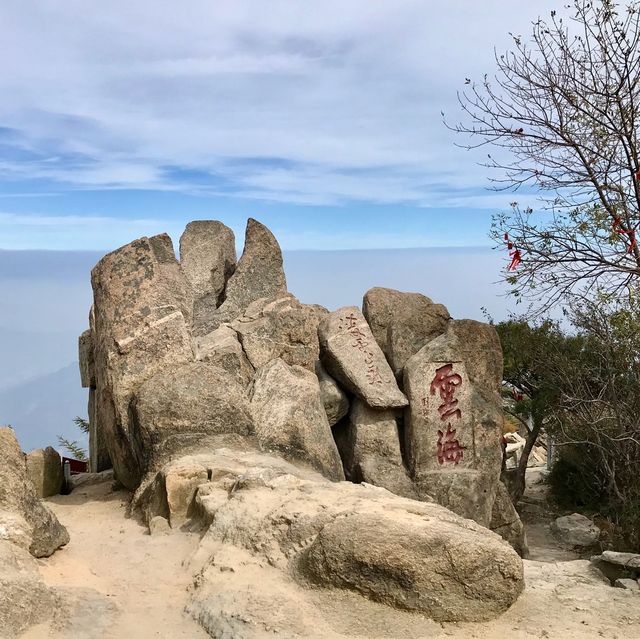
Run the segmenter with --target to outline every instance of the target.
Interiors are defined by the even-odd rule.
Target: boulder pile
[[[159,530],[157,517],[164,517],[172,527],[207,525],[210,534],[261,555],[310,584],[350,589],[368,598],[444,620],[489,618],[513,603],[522,587],[522,563],[510,547],[486,529],[492,527],[522,553],[526,549],[521,523],[500,481],[502,422],[501,400],[502,352],[493,327],[473,320],[453,320],[445,307],[420,294],[375,288],[365,294],[362,309],[352,306],[330,312],[321,306],[302,303],[287,291],[281,250],[270,230],[252,218],[247,225],[243,254],[237,262],[233,232],[219,221],[190,222],[180,240],[179,260],[168,235],[141,238],[103,257],[91,273],[94,298],[87,331],[80,337],[80,363],[83,385],[89,388],[90,454],[94,473],[113,466],[117,480],[136,493],[134,503]],[[263,495],[279,494],[277,511],[262,512]]]

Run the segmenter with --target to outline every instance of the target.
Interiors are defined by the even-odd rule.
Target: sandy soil
[[[71,534],[71,544],[39,564],[44,581],[51,586],[69,588],[72,603],[52,624],[35,628],[22,636],[26,639],[40,639],[65,636],[81,639],[143,639],[160,637],[170,639],[207,637],[206,633],[183,613],[192,577],[186,565],[199,544],[197,536],[179,532],[152,538],[140,523],[124,516],[128,493],[111,491],[111,481],[79,488],[69,496],[59,496],[48,501]],[[527,589],[514,606],[499,619],[487,623],[441,624],[379,605],[363,605],[357,595],[335,591],[317,595],[316,604],[326,612],[335,630],[349,636],[369,639],[375,637],[414,639],[592,639],[640,639],[640,594],[611,588],[585,560],[557,561],[556,552],[561,552],[541,527],[531,540],[533,553],[538,560],[525,562]]]
[[[71,542],[50,558],[39,562],[43,579],[48,585],[56,587],[77,587],[94,591],[103,597],[94,597],[94,614],[86,615],[87,595],[80,596],[75,611],[71,609],[73,632],[64,636],[82,639],[95,636],[107,639],[195,638],[208,636],[184,611],[191,575],[181,566],[198,545],[199,536],[183,533],[167,536],[150,536],[144,526],[134,519],[124,517],[129,495],[126,491],[112,492],[110,481],[77,489],[70,496],[59,496],[46,500],[70,532]],[[34,628],[24,638],[35,639],[51,636],[52,628]]]

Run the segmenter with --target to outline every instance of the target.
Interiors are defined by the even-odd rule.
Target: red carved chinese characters
[[[357,326],[358,318],[352,313],[341,319],[340,328],[346,330],[356,340],[351,344],[365,355],[365,363],[367,367],[367,371],[366,375],[370,385],[385,383],[375,362],[375,356],[373,352],[369,347],[369,340],[365,332]]]
[[[457,464],[463,459],[465,447],[460,445],[459,441],[455,438],[456,430],[451,428],[451,424],[449,423],[446,431],[438,430],[437,456],[439,464],[452,463]]]
[[[449,363],[442,366],[436,370],[435,376],[430,385],[430,395],[438,394],[443,403],[438,408],[440,419],[448,422],[446,431],[438,430],[437,455],[438,462],[442,465],[450,463],[457,464],[463,459],[465,447],[461,445],[456,437],[456,429],[452,429],[450,420],[455,417],[459,420],[462,416],[461,410],[457,407],[460,401],[455,398],[455,393],[462,383],[462,377],[453,371],[453,364]]]
[[[437,392],[444,403],[437,408],[443,421],[455,415],[458,419],[462,418],[460,409],[455,409],[458,404],[458,400],[454,398],[455,391],[462,382],[462,377],[458,374],[453,372],[453,364],[446,364],[436,370],[436,375],[430,386],[430,394],[434,396]]]

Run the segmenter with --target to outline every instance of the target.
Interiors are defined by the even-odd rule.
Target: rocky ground
[[[41,575],[47,585],[92,593],[81,597],[62,630],[59,620],[33,628],[22,636],[29,639],[68,636],[83,638],[193,638],[209,636],[184,612],[192,580],[189,559],[198,547],[199,535],[181,532],[151,537],[145,526],[125,515],[129,494],[125,491],[113,491],[109,479],[79,488],[71,495],[51,498],[47,501],[70,534],[71,542],[48,559],[39,560]],[[461,638],[470,639],[597,638],[624,639],[640,636],[640,596],[634,593],[611,588],[585,560],[556,561],[553,540],[536,532],[531,539],[532,560],[525,561],[526,590],[513,607],[495,621],[480,623],[436,623],[417,615],[397,611],[342,591],[313,591],[314,603],[326,614],[337,637],[362,638]],[[247,584],[248,592],[259,590],[260,583]],[[229,576],[221,572],[220,583],[222,589]],[[288,637],[276,631],[268,636]]]

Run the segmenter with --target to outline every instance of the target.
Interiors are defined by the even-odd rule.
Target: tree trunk
[[[516,505],[525,492],[526,482],[526,473],[528,465],[528,460],[531,452],[536,442],[542,426],[542,420],[534,420],[532,428],[528,433],[525,444],[515,474],[514,479],[511,485],[511,498]]]

